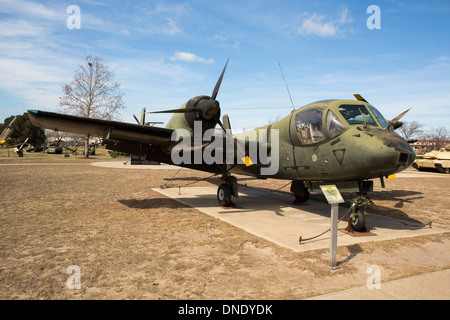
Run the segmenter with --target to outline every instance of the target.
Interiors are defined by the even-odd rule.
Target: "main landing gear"
[[[238,188],[237,181],[236,177],[224,175],[221,179],[224,183],[221,184],[218,189],[217,193],[217,197],[218,201],[221,206],[227,207],[232,205],[232,197],[238,197]]]
[[[295,194],[294,195],[295,197],[294,204],[299,204],[308,201],[309,197],[310,197],[310,193],[308,189],[303,181],[292,181],[290,191]]]
[[[360,188],[361,192],[357,193],[357,197],[353,200],[351,208],[351,213],[349,222],[353,231],[362,232],[366,232],[366,214],[367,216],[366,207],[373,203],[367,197],[367,193],[370,189],[364,190],[367,188]],[[220,179],[224,182],[218,187],[217,194],[217,198],[220,205],[224,207],[228,207],[232,205],[232,197],[238,197],[238,186],[236,177],[224,175]],[[290,190],[295,196],[294,204],[306,203],[310,196],[310,192],[303,181],[292,181]]]

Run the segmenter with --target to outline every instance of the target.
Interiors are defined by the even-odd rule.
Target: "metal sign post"
[[[338,269],[336,260],[337,254],[337,241],[338,221],[339,207],[339,203],[343,203],[345,202],[342,197],[339,191],[335,185],[328,185],[324,186],[321,186],[322,191],[331,207],[330,235],[330,269]]]

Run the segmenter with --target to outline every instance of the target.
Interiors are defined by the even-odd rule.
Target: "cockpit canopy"
[[[347,103],[343,102],[334,107],[319,106],[306,108],[304,111],[300,110],[295,116],[295,129],[303,145],[310,145],[319,143],[326,140],[331,140],[339,135],[351,126],[356,125],[361,125],[379,127],[388,127],[387,122],[379,111],[375,108],[369,105]]]

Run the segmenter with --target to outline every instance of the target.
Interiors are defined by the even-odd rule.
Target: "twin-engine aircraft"
[[[342,192],[356,192],[351,218],[351,227],[357,231],[365,229],[365,208],[368,203],[367,193],[373,190],[373,179],[380,179],[384,188],[384,178],[406,169],[414,162],[416,156],[414,151],[406,141],[393,131],[403,124],[399,121],[408,110],[392,120],[387,121],[378,110],[359,95],[355,94],[356,100],[322,100],[291,111],[289,115],[274,123],[239,135],[232,135],[229,118],[226,114],[220,121],[221,108],[217,96],[227,65],[227,61],[211,95],[194,97],[186,102],[181,108],[158,112],[174,114],[165,128],[145,125],[95,119],[35,110],[28,111],[31,122],[38,127],[87,135],[101,137],[107,149],[143,156],[150,160],[214,173],[220,176],[223,183],[218,187],[217,196],[220,206],[231,206],[233,197],[238,197],[237,179],[232,174],[250,175],[262,179],[269,178],[291,180],[291,190],[297,202],[307,202],[311,190],[320,190],[320,185],[334,184]],[[223,133],[211,133],[218,124]]]

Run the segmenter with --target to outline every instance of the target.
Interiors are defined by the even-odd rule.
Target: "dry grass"
[[[375,264],[382,268],[382,281],[448,268],[450,264],[448,253],[450,238],[449,234],[384,242],[370,243],[339,248],[338,252],[339,272],[328,270],[328,250],[295,253],[165,197],[150,188],[162,186],[174,174],[173,170],[127,170],[93,167],[87,162],[80,160],[69,165],[58,164],[18,166],[14,165],[0,166],[2,205],[0,212],[0,299],[298,299],[355,286],[364,286],[367,279],[366,267]],[[385,208],[392,207],[406,214],[413,210],[412,218],[418,221],[437,220],[448,229],[448,205],[443,209],[434,203],[438,198],[448,200],[449,188],[442,188],[449,179],[424,181],[422,186],[406,184],[399,179],[389,189],[374,192]],[[66,270],[72,264],[81,268],[81,290],[69,290],[66,286],[68,275]],[[172,185],[183,185],[210,174],[184,169],[176,177]],[[270,181],[271,188],[277,189],[287,183]],[[243,180],[241,182],[257,186],[265,181]],[[399,190],[409,190],[407,194],[395,194],[394,199],[389,196]],[[196,184],[208,186],[218,180],[210,180]],[[428,213],[439,209],[440,215]],[[395,203],[402,203],[403,207],[396,207]],[[434,194],[438,188],[441,196]],[[426,199],[433,201],[433,207]]]

